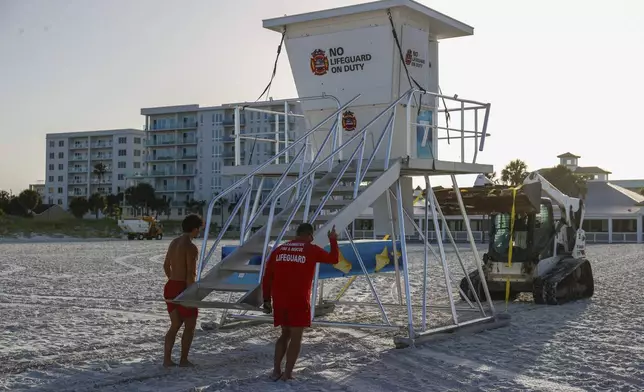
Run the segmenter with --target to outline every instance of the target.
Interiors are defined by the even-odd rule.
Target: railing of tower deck
[[[313,173],[327,162],[332,161],[335,156],[354,140],[362,138],[342,167],[312,216],[308,218],[306,209],[304,212],[303,221],[313,223],[322,210],[335,189],[340,182],[355,156],[361,151],[366,139],[365,135],[371,126],[383,116],[391,110],[395,110],[397,104],[413,92],[412,88],[393,102],[370,121],[359,131],[337,148],[333,148],[330,154],[319,163],[315,164],[310,167],[306,177],[299,178],[295,183],[291,184],[273,199],[266,227],[264,247],[259,277],[259,283],[262,278],[269,252],[269,246],[273,222],[275,214],[276,201],[293,187],[309,178],[309,173]],[[276,245],[280,243],[305,199],[310,198],[315,185],[315,181],[310,181],[303,195],[299,197],[295,204],[291,205],[292,209],[275,241]],[[390,326],[385,310],[373,285],[361,258],[358,256],[358,261],[369,282],[372,293],[379,304],[384,321]],[[319,264],[316,269],[312,292],[314,296],[317,292]],[[391,116],[383,133],[393,134],[392,120]],[[311,316],[315,315],[315,299],[311,303]],[[317,158],[325,146],[328,137],[318,150]],[[389,158],[391,143],[388,143],[387,158]],[[360,173],[356,173],[355,182],[361,179]],[[373,150],[372,156],[376,154],[378,150]],[[388,159],[384,164],[388,169]],[[350,239],[352,245],[354,240]]]
[[[411,139],[414,134],[412,127],[421,127],[425,129],[425,134],[423,140],[427,140],[430,128],[437,143],[440,140],[447,140],[449,144],[452,139],[460,139],[460,158],[461,162],[465,163],[466,148],[465,139],[474,139],[472,164],[476,163],[478,152],[483,151],[486,137],[490,136],[487,132],[487,128],[491,104],[439,94],[426,91],[416,90],[410,95],[407,107],[407,140],[408,150],[411,151]],[[445,106],[447,106],[447,102],[457,102],[459,107],[446,107],[441,110],[436,106],[421,104],[420,109],[431,110],[448,116],[453,113],[460,113],[460,127],[450,127],[449,122],[444,126],[439,125],[439,116],[432,118],[431,124],[411,121],[412,115],[412,110],[418,110],[419,108],[412,105],[412,101],[416,94],[419,94],[421,101],[423,96],[427,96],[432,97],[435,101],[442,100]],[[474,130],[466,129],[466,113],[473,112],[473,118]],[[479,111],[485,111],[481,130],[479,132]],[[446,136],[438,137],[439,130],[448,132]],[[454,137],[450,137],[450,132],[454,132],[460,136]]]
[[[267,161],[257,167],[244,177],[237,181],[225,190],[212,198],[208,206],[205,225],[206,228],[199,257],[199,263],[197,273],[197,283],[200,281],[201,275],[206,262],[215,251],[218,241],[214,244],[208,253],[208,257],[206,257],[206,253],[209,227],[212,221],[212,214],[215,206],[218,201],[248,181],[254,176],[273,162]],[[336,118],[343,110],[349,106],[359,98],[362,94],[358,94],[347,102],[339,106],[337,110],[332,113],[279,153],[278,156],[285,154],[292,149],[298,144],[304,142],[302,149],[306,147],[309,136],[320,128],[331,119]],[[300,98],[300,100],[331,99],[338,100],[335,97],[328,95],[317,97]],[[232,213],[228,220],[232,220]],[[236,122],[240,118],[236,116]]]

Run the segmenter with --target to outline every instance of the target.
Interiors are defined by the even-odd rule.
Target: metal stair
[[[285,148],[270,161],[249,169],[250,173],[210,201],[206,217],[206,228],[209,229],[215,204],[223,197],[244,188],[243,195],[236,204],[228,220],[221,229],[214,245],[208,251],[207,232],[204,238],[199,259],[197,282],[193,284],[171,302],[193,307],[206,307],[243,310],[258,310],[262,302],[260,285],[264,264],[270,252],[270,242],[278,244],[292,236],[298,224],[306,221],[316,228],[314,241],[318,246],[328,245],[327,233],[334,225],[340,234],[366,209],[389,190],[400,178],[402,165],[401,159],[390,160],[395,108],[411,94],[411,89],[376,116],[359,130],[351,132],[351,136],[341,143],[337,133],[342,132],[341,113],[361,96],[358,95],[341,106],[338,102],[338,109]],[[238,213],[243,214],[239,247],[225,257],[202,276],[205,265],[212,256],[233,219]],[[388,114],[385,128],[377,135],[372,133],[372,143],[368,157],[364,156],[369,127]],[[271,172],[269,166],[288,151],[294,152],[299,149],[286,168]],[[322,142],[315,148],[309,138],[328,121],[334,121]],[[270,209],[267,223],[253,234],[249,234],[252,225],[269,205]],[[266,176],[279,177],[261,204],[262,187]],[[227,301],[203,301],[213,291],[229,293]],[[386,159],[374,160],[382,146]],[[234,293],[244,293],[238,301],[232,301]],[[277,202],[281,201],[285,208],[276,213]],[[296,172],[298,177],[290,183],[286,181],[287,176],[295,177]],[[254,180],[260,179],[258,188],[254,190]],[[250,199],[254,191],[256,197],[251,207]]]
[[[189,306],[245,310],[258,310],[262,302],[260,280],[261,265],[248,265],[251,258],[264,255],[267,225],[252,235],[248,240],[211,269],[199,281],[188,288],[178,297],[173,302]],[[325,215],[319,214],[313,223],[317,228],[314,242],[320,246],[328,245],[327,231],[335,226],[338,233],[342,231],[396,182],[400,175],[401,161],[392,163],[385,172],[377,169],[365,173],[364,178],[373,180],[368,186],[359,188],[358,197],[347,200],[342,196],[354,194],[355,186],[339,186],[333,189],[328,200],[324,203],[323,198],[338,175],[344,163],[339,164],[315,182],[312,189],[310,207],[311,213],[321,206]],[[270,238],[274,242],[289,220],[289,216],[296,206],[297,201],[293,201],[274,218]],[[203,301],[212,291],[247,293],[237,302],[213,301]],[[304,221],[304,213],[305,205],[300,205],[286,232],[286,238],[293,236],[295,228]],[[249,283],[227,283],[236,274],[244,274],[243,281]],[[345,172],[346,178],[355,178],[355,173]]]

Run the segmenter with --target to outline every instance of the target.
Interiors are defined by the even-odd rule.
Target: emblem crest
[[[311,54],[310,62],[310,66],[311,70],[314,75],[319,76],[325,75],[328,71],[329,67],[329,61],[327,56],[324,50],[320,49],[315,49]]]
[[[347,131],[353,131],[356,129],[357,125],[357,120],[353,112],[347,110],[343,113],[342,118],[342,127]]]
[[[412,60],[412,50],[410,49],[408,49],[405,56],[405,63],[406,65],[410,65]]]

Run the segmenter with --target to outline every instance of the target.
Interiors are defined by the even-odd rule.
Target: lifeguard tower
[[[463,274],[468,277],[461,249],[457,247],[433,193],[430,178],[437,175],[450,175],[458,198],[474,262],[481,277],[484,276],[455,175],[493,172],[492,166],[476,162],[478,152],[484,149],[490,104],[439,94],[438,41],[473,35],[473,28],[411,0],[384,0],[364,4],[264,20],[264,27],[282,34],[299,97],[303,114],[292,114],[286,101],[283,112],[256,109],[251,105],[235,108],[235,166],[225,167],[223,173],[242,178],[210,201],[205,225],[210,226],[213,208],[221,197],[242,190],[242,196],[213,244],[209,248],[207,230],[201,250],[197,283],[186,289],[174,302],[188,306],[224,309],[221,325],[229,318],[270,322],[272,317],[261,314],[261,275],[273,244],[278,244],[292,236],[297,225],[306,221],[316,226],[315,244],[328,246],[327,231],[334,227],[343,235],[341,263],[337,266],[318,266],[313,289],[313,325],[391,329],[407,333],[396,337],[397,346],[409,345],[432,334],[448,332],[468,326],[491,328],[506,323],[497,316],[482,278],[486,298],[477,298],[476,305],[464,297],[467,306],[456,305],[456,292],[463,290],[454,281],[454,265],[449,265],[442,240],[437,242],[438,253],[429,240],[442,237],[441,227],[453,245]],[[255,110],[275,117],[275,159],[260,165],[244,165],[240,157],[244,137],[244,114]],[[363,276],[383,322],[352,320],[331,318],[335,306],[368,306],[366,302],[342,301],[352,283]],[[374,212],[375,236],[383,240],[355,240],[352,222],[370,206]],[[205,269],[235,216],[241,215],[239,246],[223,246],[220,261]],[[422,228],[414,220],[413,177],[425,177],[426,190]],[[411,238],[420,238],[424,246],[422,259],[411,265],[407,242]],[[395,303],[385,303],[375,281],[390,277],[386,290],[394,287]],[[294,141],[287,138],[294,117],[301,117],[307,125]],[[441,282],[428,282],[431,252],[441,268]],[[428,292],[442,285],[445,302],[428,305]],[[434,306],[450,313],[438,326],[427,314]],[[334,299],[325,298],[336,281],[346,276],[349,280]],[[250,232],[265,210],[269,210],[267,221],[260,230]],[[459,315],[461,309],[481,314],[466,320]],[[274,185],[268,194],[262,187],[266,178],[272,178]],[[393,320],[396,309],[404,314],[403,322]],[[479,286],[476,290],[467,278],[472,292],[482,292]],[[215,300],[205,299],[215,292]]]

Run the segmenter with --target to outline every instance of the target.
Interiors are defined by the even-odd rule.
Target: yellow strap
[[[512,204],[510,222],[509,248],[508,251],[508,267],[512,267],[512,260],[514,240],[514,225],[515,221],[516,201],[516,192],[522,187],[520,186],[512,189]],[[506,278],[505,303],[507,312],[509,302],[510,290],[510,282],[509,278],[510,277]]]

